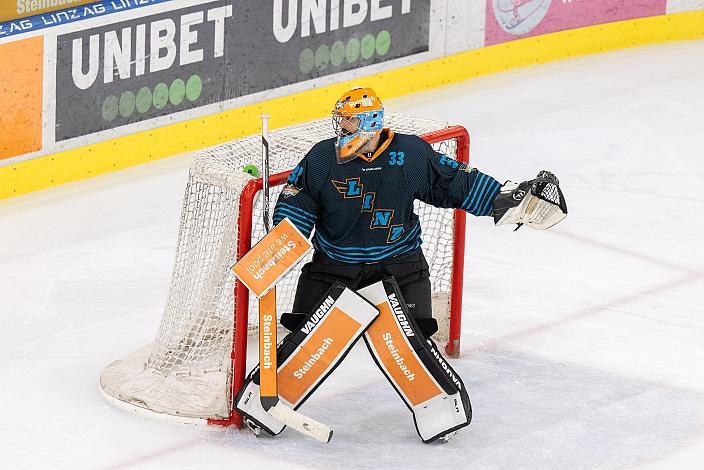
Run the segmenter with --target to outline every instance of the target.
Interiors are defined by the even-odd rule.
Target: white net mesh
[[[101,376],[101,389],[110,397],[147,410],[179,416],[199,418],[227,418],[230,414],[231,353],[233,343],[234,277],[229,268],[235,263],[237,242],[239,236],[237,224],[241,191],[251,177],[242,170],[248,164],[260,165],[262,139],[256,134],[197,153],[191,168],[183,203],[172,281],[162,321],[154,343],[107,367]],[[423,230],[423,249],[431,269],[434,314],[441,326],[436,338],[440,345],[447,341],[449,293],[453,259],[453,211],[438,209],[416,202]],[[324,119],[271,132],[271,174],[291,170],[316,142],[333,136],[330,120]],[[421,134],[448,127],[444,122],[387,114],[386,123],[395,132]],[[294,296],[298,270],[294,270],[277,285],[278,312],[290,311]],[[253,215],[252,245],[264,235],[261,208],[256,201]],[[439,151],[455,158],[456,144],[453,139],[433,145]],[[252,332],[257,328],[257,310],[253,297],[250,301],[248,329]],[[282,187],[272,187],[271,200],[275,202]]]

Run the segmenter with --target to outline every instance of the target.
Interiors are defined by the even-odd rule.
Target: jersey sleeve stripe
[[[304,225],[308,226],[312,229],[315,222],[305,218],[298,213],[294,211],[284,207],[279,207],[275,212],[275,217],[282,215],[284,217],[288,217]]]
[[[309,223],[314,224],[316,220],[315,218],[311,218],[304,215],[298,211],[294,209],[289,206],[285,207],[283,206],[279,206],[275,208],[275,213],[282,213],[294,215],[300,219]]]
[[[309,235],[312,231],[312,227],[305,225],[302,224],[296,220],[290,218],[291,222],[304,234]],[[273,223],[274,225],[278,225],[285,217],[274,217],[273,219]]]
[[[479,173],[479,175],[476,180],[476,182],[472,188],[472,199],[467,205],[467,210],[471,212],[478,199],[481,197],[481,193],[486,186],[487,182],[487,177],[483,173]]]
[[[287,217],[297,224],[297,225],[301,225],[305,227],[311,231],[315,223],[305,220],[301,219],[301,218],[294,214],[290,214],[285,212],[280,213],[276,214],[275,219],[279,218],[278,219],[282,220]]]
[[[288,218],[298,226],[301,226],[306,228],[307,229],[312,229],[314,225],[307,222],[303,222],[296,218],[285,214],[277,214],[273,217],[273,221],[275,225],[281,222],[284,218]]]
[[[492,183],[492,186],[488,192],[485,203],[479,215],[490,215],[493,209],[493,201],[500,189],[501,185],[498,181],[494,180]]]
[[[282,215],[277,215],[273,218],[274,224],[280,223],[283,219],[287,217],[300,229],[304,232],[307,232],[309,235],[311,231],[312,233],[313,225],[312,223],[302,221],[296,217],[285,214],[280,214]]]
[[[476,203],[478,198],[488,182],[487,176],[481,173],[480,172],[470,192],[471,197],[471,201],[463,207],[466,211],[473,213],[472,210]]]
[[[287,208],[291,210],[293,210],[301,214],[302,217],[307,218],[314,222],[317,220],[317,216],[299,207],[294,206],[286,203],[285,202],[281,202],[277,205],[282,208]]]
[[[279,217],[283,219],[284,217],[288,217],[301,223],[308,226],[312,227],[314,224],[314,222],[303,218],[299,215],[291,211],[285,210],[280,210],[275,213],[275,217]]]
[[[470,190],[467,195],[465,199],[462,203],[460,207],[466,210],[467,206],[467,205],[470,201],[470,197],[471,198],[473,194],[473,190]],[[475,182],[475,187],[476,185],[476,180]]]
[[[477,196],[474,200],[473,204],[471,204],[468,210],[471,214],[479,215],[478,210],[484,202],[484,198],[488,189],[491,185],[491,178],[485,175],[481,175],[485,178],[483,178],[482,186]]]

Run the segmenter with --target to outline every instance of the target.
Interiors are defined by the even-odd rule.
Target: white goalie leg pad
[[[446,435],[461,427],[468,425],[467,412],[459,392],[454,393],[456,394],[450,395],[444,394],[437,399],[429,403],[413,408],[414,417],[419,435],[424,442],[429,442]]]
[[[444,359],[433,342],[423,337],[413,318],[409,315],[407,307],[395,280],[391,277],[360,290],[359,293],[376,306],[380,313],[364,334],[365,342],[376,363],[404,401],[413,414],[417,431],[423,442],[432,442],[468,425],[471,421],[472,414],[470,401],[465,387],[458,375]]]
[[[250,374],[237,398],[236,406],[237,410],[245,415],[258,426],[271,435],[279,434],[284,429],[285,425],[265,411],[261,404],[260,397],[260,388],[259,384],[253,381]],[[258,372],[258,368],[253,372]]]
[[[327,377],[333,372],[359,338],[379,313],[375,307],[361,296],[337,281],[330,288],[313,310],[296,330],[287,335],[277,347],[278,367],[277,371],[278,393],[280,401],[291,408],[298,409]],[[260,402],[259,381],[259,367],[257,366],[250,374],[235,401],[237,409],[270,434],[275,435],[283,431],[284,425],[264,410]]]

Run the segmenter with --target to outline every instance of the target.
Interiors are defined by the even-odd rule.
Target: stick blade
[[[333,432],[329,427],[290,408],[284,405],[279,401],[277,404],[269,409],[268,413],[286,425],[300,432],[321,442],[326,443],[330,442]]]

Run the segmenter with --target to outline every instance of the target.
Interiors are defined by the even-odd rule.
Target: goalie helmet
[[[381,133],[383,126],[384,109],[381,100],[371,88],[356,87],[344,93],[336,103],[332,115],[333,127],[337,137],[336,146],[336,151],[338,163],[345,163],[357,157],[361,149],[377,135]]]

